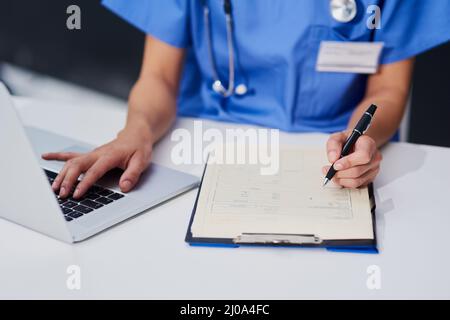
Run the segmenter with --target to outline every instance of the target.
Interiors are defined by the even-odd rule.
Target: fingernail
[[[79,188],[76,188],[74,192],[74,197],[77,198],[79,197],[80,192]]]
[[[66,190],[65,187],[61,187],[60,190],[60,191],[59,195],[62,196],[64,195]]]
[[[334,165],[334,169],[339,171],[340,169],[341,171],[343,169],[343,165],[341,163],[337,163],[335,164]]]
[[[129,190],[131,188],[132,184],[129,180],[126,180],[122,182],[122,186],[124,190]]]

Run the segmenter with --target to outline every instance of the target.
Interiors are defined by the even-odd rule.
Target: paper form
[[[369,197],[367,188],[353,190],[341,188],[331,183],[324,188],[322,187],[323,177],[321,170],[322,166],[328,163],[323,149],[306,149],[298,147],[283,147],[280,151],[280,169],[276,175],[260,175],[259,165],[208,164],[197,205],[197,209],[191,231],[195,237],[220,238],[235,238],[243,233],[309,234],[313,234],[323,239],[373,239],[373,231]]]

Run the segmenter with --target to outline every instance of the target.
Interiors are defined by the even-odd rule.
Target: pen
[[[353,130],[351,134],[345,143],[341,153],[340,159],[348,155],[352,149],[356,142],[358,138],[364,134],[369,128],[377,107],[376,105],[372,104],[363,115]],[[323,186],[326,186],[332,179],[337,172],[334,168],[334,162],[326,175]]]

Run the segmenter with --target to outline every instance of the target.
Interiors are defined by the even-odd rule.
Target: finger
[[[69,168],[70,168],[72,164],[73,163],[69,161],[75,158],[70,158],[72,159],[68,159],[63,168],[59,173],[55,179],[52,185],[52,189],[55,191],[59,190],[61,186],[62,182],[63,182]],[[77,157],[75,156],[79,153],[66,153],[67,156],[72,156]],[[85,156],[87,161],[88,160],[91,158],[89,156]]]
[[[139,179],[142,173],[147,167],[149,162],[144,156],[144,155],[139,152],[135,152],[131,158],[124,173],[122,174],[119,185],[123,193],[124,192],[128,192],[135,186]]]
[[[345,178],[350,179],[357,178],[364,175],[367,172],[376,168],[380,166],[381,158],[381,157],[376,156],[370,163],[366,165],[362,165],[349,168],[349,169],[338,171],[337,172],[335,176],[338,178]]]
[[[59,196],[63,198],[67,197],[71,192],[75,183],[76,183],[79,177],[88,167],[88,163],[86,159],[76,158],[68,162],[68,168],[65,175],[60,187]]]
[[[62,180],[63,181],[68,168],[68,165],[66,164],[54,180],[54,181],[52,185],[52,189],[55,191],[59,190],[61,185]]]
[[[342,149],[342,147],[345,142],[347,138],[347,134],[344,132],[340,132],[332,135],[330,137],[327,142],[327,147],[326,145],[328,159],[330,163],[333,163],[339,159]]]
[[[343,158],[339,160],[334,164],[334,168],[338,171],[345,170],[352,167],[360,165],[365,165],[369,163],[377,152],[377,148],[374,140],[367,136],[363,136],[358,139],[356,143],[354,152]]]
[[[378,175],[380,171],[380,168],[376,168],[371,171],[369,171],[366,181],[365,181],[359,186],[361,187],[365,187],[369,185],[370,183],[374,182],[374,181]]]
[[[331,167],[332,166],[325,166],[323,167],[322,168],[322,174],[325,175],[327,174]]]
[[[342,178],[335,178],[334,182],[344,187],[349,188],[355,189],[361,187],[366,186],[370,183],[375,179],[379,172],[379,168],[375,168],[367,172],[362,176],[357,178],[352,179]]]
[[[81,156],[81,154],[80,153],[68,152],[57,152],[55,153],[43,153],[41,157],[46,160],[69,161],[68,160]]]
[[[363,175],[367,172],[374,169],[379,168],[380,164],[382,160],[382,156],[380,152],[378,151],[371,162],[367,165],[363,165],[354,167],[352,167],[346,170],[338,171],[335,175],[336,178],[340,179],[344,178],[345,179],[352,179],[357,178]],[[322,172],[325,176],[327,174],[331,167],[329,166],[325,166],[322,168]]]
[[[354,167],[352,167],[349,169],[338,171],[337,172],[335,176],[336,178],[341,179],[354,179],[358,178],[362,176],[367,172],[372,169],[372,164],[367,164],[369,165],[362,165]]]
[[[48,160],[67,161],[80,156],[82,155],[80,153],[68,152],[59,152],[57,153],[46,153],[42,154],[42,158],[46,160]],[[66,163],[63,168],[59,173],[52,184],[52,189],[55,191],[59,190],[60,187],[68,168],[68,164]]]
[[[83,178],[79,183],[75,189],[73,197],[77,199],[83,196],[89,189],[94,184],[103,176],[109,171],[117,167],[118,161],[113,158],[109,157],[102,157],[93,164],[86,172]]]

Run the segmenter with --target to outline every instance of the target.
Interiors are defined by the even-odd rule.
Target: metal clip
[[[233,243],[244,244],[293,244],[297,245],[310,244],[319,244],[323,241],[320,238],[314,235],[283,234],[257,233],[244,233],[233,239]]]

